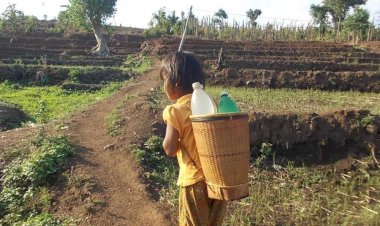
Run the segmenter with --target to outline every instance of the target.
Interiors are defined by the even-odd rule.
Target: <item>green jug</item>
[[[235,102],[229,97],[227,92],[223,91],[222,91],[220,95],[220,98],[218,108],[218,113],[229,113],[238,112],[238,108]]]

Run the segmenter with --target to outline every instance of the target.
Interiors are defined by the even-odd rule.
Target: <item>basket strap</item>
[[[187,155],[195,167],[199,170],[203,172],[201,169],[203,167],[198,167],[196,163],[191,157],[191,156],[181,143],[179,143],[179,145],[183,154]],[[191,106],[189,101],[186,105],[186,106],[190,111],[191,113]]]
[[[187,155],[188,157],[191,161],[194,166],[199,170],[203,172],[201,169],[201,167],[198,167],[194,159],[192,158],[191,157],[187,150],[188,149],[185,149],[183,145],[180,143],[179,142],[179,146],[181,150],[183,155]]]

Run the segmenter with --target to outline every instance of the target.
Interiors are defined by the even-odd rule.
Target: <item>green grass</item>
[[[22,110],[26,112],[31,121],[42,123],[46,122],[66,116],[73,112],[84,108],[94,102],[104,99],[116,91],[119,90],[123,83],[111,83],[105,86],[102,90],[95,92],[68,92],[57,86],[35,87],[30,87],[11,84],[5,82],[0,84],[0,101],[20,106]]]
[[[138,56],[130,54],[124,63],[121,68],[123,70],[135,72],[135,73],[140,74],[144,73],[150,69],[152,68],[152,63],[153,65],[152,59],[148,56]]]
[[[346,109],[364,109],[368,110],[373,114],[380,115],[380,93],[363,93],[354,91],[342,92],[335,92],[316,90],[275,89],[263,89],[226,87],[216,86],[207,86],[206,90],[215,100],[219,100],[219,95],[222,90],[226,90],[233,99],[238,102],[240,109],[244,111],[254,111],[280,113],[290,112],[295,113],[320,113],[337,110]]]
[[[107,115],[106,119],[107,133],[111,135],[112,136],[116,136],[121,134],[120,128],[122,119],[121,111],[123,106],[122,103],[120,103]]]
[[[117,136],[121,134],[122,134],[121,127],[121,126],[123,119],[123,113],[124,109],[129,107],[125,105],[127,101],[136,97],[133,95],[129,95],[127,94],[106,117],[106,129],[108,134],[112,136]]]
[[[143,166],[144,170],[144,178],[148,181],[150,185],[157,189],[160,196],[160,200],[165,202],[172,206],[174,210],[178,208],[178,187],[176,183],[178,175],[178,165],[173,160],[168,158],[164,153],[162,146],[163,138],[153,135],[145,141],[143,146],[134,148],[133,153],[139,163]]]

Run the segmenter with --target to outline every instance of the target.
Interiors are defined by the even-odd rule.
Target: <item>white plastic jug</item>
[[[191,110],[193,115],[208,114],[213,114],[217,113],[217,108],[215,103],[209,95],[203,90],[203,86],[198,82],[196,82],[192,84],[193,89],[194,89],[191,100]]]

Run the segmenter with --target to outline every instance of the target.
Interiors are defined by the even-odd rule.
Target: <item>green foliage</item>
[[[9,91],[15,91],[20,89],[21,88],[19,84],[10,82],[9,80],[6,80],[2,83],[0,83],[0,90]]]
[[[272,148],[272,144],[268,143],[262,143],[261,146],[260,151],[261,155],[265,157],[266,158],[271,155],[273,154]]]
[[[84,31],[88,32],[91,31],[91,25],[86,19],[85,15],[80,12],[78,12],[75,7],[70,7],[65,10],[66,11],[61,11],[58,15],[57,22],[54,28],[55,29],[50,31],[54,32],[59,33],[66,31],[70,32],[79,31]]]
[[[35,32],[37,29],[38,24],[38,20],[37,17],[33,16],[25,16],[24,19],[23,23],[24,27],[24,31],[27,32]]]
[[[43,213],[38,215],[29,217],[25,222],[15,224],[15,226],[20,225],[38,225],[55,226],[62,225],[62,224],[61,220],[55,218],[49,214],[47,213]]]
[[[36,122],[42,124],[46,123],[48,122],[47,113],[47,102],[43,100],[40,100],[39,103],[38,110],[36,116]]]
[[[318,5],[312,4],[310,9],[310,13],[314,21],[322,26],[326,24],[328,17],[328,7],[327,7],[323,5]]]
[[[262,14],[262,11],[258,9],[255,9],[254,11],[251,9],[250,9],[246,12],[248,19],[249,17],[250,22],[252,26],[252,27],[256,27],[257,25],[256,21],[258,17]]]
[[[131,71],[140,74],[144,73],[150,69],[151,69],[153,62],[152,64],[152,59],[148,56],[140,56],[131,54],[129,55],[128,55],[126,60],[122,66],[121,69],[128,71]]]
[[[2,14],[0,18],[0,32],[15,33],[21,33],[35,31],[37,27],[38,19],[34,16],[25,16],[23,12],[17,9],[15,4],[10,4],[5,10]]]
[[[107,115],[106,119],[107,129],[107,133],[111,135],[112,136],[116,136],[121,134],[120,128],[122,120],[121,112],[122,110],[123,105],[119,103],[116,107],[117,108],[113,109],[109,115]]]
[[[123,83],[117,82],[113,83],[113,82],[106,85],[100,90],[95,92],[75,92],[73,91],[69,92],[57,86],[43,87],[26,87],[15,84],[9,83],[0,83],[0,101],[11,104],[21,106],[22,110],[29,116],[31,121],[38,122],[46,122],[66,116],[85,107],[94,102],[104,99],[116,91],[120,89]]]
[[[66,11],[61,11],[58,16],[58,21],[56,27],[51,31],[56,32],[62,32],[68,29],[70,31],[79,31],[83,30],[85,31],[89,31],[93,28],[94,24],[101,25],[116,12],[116,0],[69,0],[69,6]]]
[[[363,20],[360,22],[353,22],[354,18],[346,18],[347,15],[350,9],[366,3],[366,0],[325,0],[319,5],[312,4],[310,9],[310,13],[314,21],[320,25],[320,37],[326,36],[324,35],[328,27],[330,17],[332,22],[334,26],[334,30],[333,35],[334,35],[334,39],[339,38],[337,31],[341,31],[341,26],[343,22],[345,23],[344,27],[350,29],[348,25],[359,24],[363,24]],[[364,22],[364,24],[367,24],[367,28],[363,29],[363,34],[368,27],[368,22]],[[345,37],[348,35],[344,34],[341,36]]]
[[[21,30],[22,28],[22,23],[24,19],[24,13],[21,11],[16,9],[16,5],[14,4],[10,4],[5,10],[2,14],[2,18],[1,16],[2,22],[2,27],[4,30],[5,31],[13,32],[17,32]]]
[[[272,144],[270,143],[262,143],[260,148],[259,151],[258,156],[255,160],[255,163],[257,167],[259,167],[262,161],[268,159],[271,155],[274,159],[275,154],[273,149],[272,148]]]
[[[228,19],[228,15],[227,14],[223,9],[219,9],[214,15],[212,19],[213,23],[218,24],[221,26],[223,26],[223,23],[225,19]]]
[[[150,22],[150,28],[145,30],[144,29],[143,35],[147,37],[159,37],[166,34],[166,35],[179,34],[181,33],[181,30],[183,22],[179,21],[179,17],[176,16],[175,11],[174,11],[170,14],[167,13],[165,8],[162,8],[158,10],[158,12],[153,14],[153,17]]]
[[[87,19],[91,21],[91,23],[104,24],[106,20],[112,16],[116,11],[116,4],[117,0],[70,0],[70,5],[68,9],[70,14],[72,14],[72,19],[85,20]]]
[[[353,14],[348,16],[347,17],[344,22],[343,24],[344,28],[352,32],[361,30],[362,34],[365,34],[369,27],[369,12],[366,10],[359,7],[355,7]]]
[[[159,192],[162,197],[172,205],[175,206],[177,205],[177,201],[178,187],[176,184],[176,179],[178,175],[178,166],[172,160],[165,156],[162,147],[163,138],[154,135],[149,138],[144,144],[143,148],[135,148],[133,152],[140,164],[141,163],[145,170],[144,177],[154,186],[158,187],[160,190]]]
[[[0,223],[13,223],[25,219],[33,211],[38,211],[37,206],[47,206],[50,201],[49,195],[44,192],[43,187],[54,181],[56,175],[61,169],[64,163],[67,162],[68,158],[73,151],[73,147],[66,138],[62,136],[48,138],[44,137],[38,137],[31,148],[34,150],[30,156],[24,160],[15,162],[4,170],[3,188],[0,194],[0,212],[3,216],[3,220]],[[36,201],[36,196],[40,198]]]
[[[341,25],[339,23],[344,21],[350,9],[358,5],[362,5],[366,3],[368,1],[366,0],[324,0],[322,6],[327,9],[330,16],[334,25],[335,30],[340,29],[339,25]]]
[[[93,68],[81,67],[72,67],[74,68],[70,68],[68,75],[68,80],[71,82],[75,83],[79,83],[79,78],[82,74],[86,74],[94,70]]]
[[[359,120],[359,124],[363,127],[365,127],[369,125],[374,124],[374,118],[376,118],[372,115],[369,115]]]

